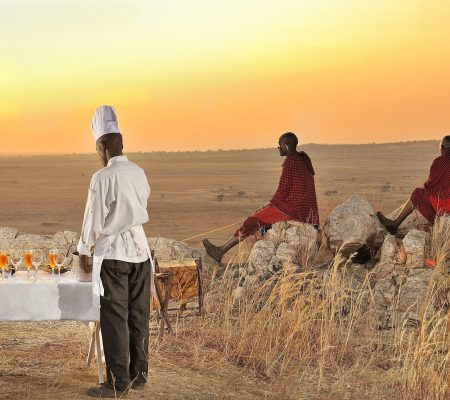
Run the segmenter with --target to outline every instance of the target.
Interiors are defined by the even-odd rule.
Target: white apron
[[[110,250],[113,243],[119,234],[114,236],[102,236],[96,244],[93,259],[92,279],[93,301],[93,305],[98,308],[100,308],[100,296],[104,296],[104,288],[102,283],[100,274],[103,261]],[[134,227],[125,233],[129,232],[133,241],[137,246],[140,254],[145,251],[147,254],[150,261],[150,265],[151,269],[150,274],[150,293],[152,293],[154,288],[154,273],[155,269],[154,264],[146,238],[145,237],[145,244],[142,238],[138,235],[134,233]]]

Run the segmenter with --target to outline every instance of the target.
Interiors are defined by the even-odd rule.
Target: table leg
[[[90,333],[90,337],[89,348],[87,358],[87,366],[89,367],[91,363],[93,356],[94,356],[95,346],[96,339],[95,338],[96,326],[97,322],[89,322]]]
[[[99,380],[99,384],[103,384],[104,383],[103,374],[103,369],[102,352],[100,342],[100,333],[99,335],[100,329],[100,325],[97,321],[96,323],[95,338],[96,345],[96,349],[97,363]]]

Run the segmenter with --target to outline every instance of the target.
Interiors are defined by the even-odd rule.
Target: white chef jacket
[[[85,212],[80,240],[77,247],[79,254],[91,256],[93,254],[98,257],[136,263],[143,262],[148,259],[148,244],[142,225],[148,221],[147,200],[150,194],[150,188],[144,171],[136,165],[128,160],[125,155],[110,158],[106,167],[96,172],[91,180]]]

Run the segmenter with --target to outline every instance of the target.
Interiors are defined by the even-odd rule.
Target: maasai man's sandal
[[[386,217],[380,212],[377,212],[376,214],[380,222],[387,230],[390,234],[395,235],[398,229],[394,222]]]
[[[223,255],[222,255],[220,250],[207,239],[203,239],[202,243],[205,248],[208,255],[218,262],[220,262],[222,258]]]

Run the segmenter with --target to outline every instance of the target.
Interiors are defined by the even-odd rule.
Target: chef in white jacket
[[[91,126],[98,154],[105,167],[94,174],[91,180],[80,239],[77,247],[84,270],[88,271],[87,256],[93,256],[93,299],[100,307],[100,320],[107,371],[107,382],[99,387],[91,387],[87,393],[92,397],[118,397],[131,388],[142,389],[147,381],[148,363],[150,285],[152,262],[147,240],[142,225],[148,221],[147,202],[151,190],[143,170],[127,159],[123,152],[122,136],[119,129],[115,110],[109,106],[101,106],[94,113]]]

